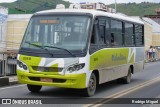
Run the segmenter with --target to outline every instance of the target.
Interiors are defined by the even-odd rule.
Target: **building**
[[[1,46],[0,51],[1,58],[0,65],[0,76],[4,76],[9,75],[16,74],[16,65],[17,61],[16,59],[17,53],[19,49],[20,44],[22,40],[24,33],[30,18],[32,15],[30,14],[10,15],[9,16],[7,12],[7,14],[3,16],[5,20],[2,24],[1,22],[1,18],[2,14],[0,17],[0,34],[1,34],[0,43]],[[1,8],[0,10],[1,12]]]
[[[144,24],[144,37],[145,41],[144,39],[145,43],[145,50],[148,50],[152,44],[153,42],[152,43],[153,39],[152,37],[153,29],[152,24],[147,22],[143,20]]]
[[[158,58],[160,58],[160,24],[159,24],[153,20],[149,18],[145,17],[142,19],[147,22],[152,24],[153,31],[152,32],[152,42],[151,46],[157,47],[158,51]]]
[[[158,14],[156,15],[146,15],[143,17],[147,17],[150,18],[159,24],[160,24],[160,8],[158,8],[154,11]]]
[[[140,18],[139,16],[132,16],[132,18],[134,18],[138,20],[140,20],[144,22],[144,34],[145,48],[146,52],[153,43],[153,36],[152,38],[153,34],[153,26],[151,22],[149,21],[144,20],[144,18]],[[149,19],[149,18],[148,17],[148,19]],[[151,20],[151,19],[150,18],[150,20]]]
[[[142,19],[147,22],[152,24],[153,31],[152,32],[152,46],[160,47],[160,25],[153,20],[149,18],[145,17]]]
[[[4,74],[5,72],[4,73],[5,63],[5,59],[6,57],[4,53],[5,53],[6,41],[6,28],[7,24],[8,10],[7,8],[0,6],[0,76]]]
[[[108,8],[105,4],[100,2],[96,3],[91,3],[83,2],[79,4],[70,4],[70,7],[68,7],[73,9],[74,8],[79,9],[77,8],[84,9],[94,9],[103,11],[112,13],[116,13],[116,10],[112,8]]]
[[[9,50],[12,51],[16,51],[18,50],[22,39],[26,28],[28,24],[30,17],[31,19],[32,14],[15,14],[13,15],[8,15],[7,29],[7,33],[6,37],[7,41],[6,46],[6,50],[9,51]]]
[[[8,13],[8,9],[4,7],[0,6],[0,54],[1,52],[0,56],[0,60],[4,59],[3,58],[3,57],[2,53],[5,51],[6,43],[6,31],[7,23]]]

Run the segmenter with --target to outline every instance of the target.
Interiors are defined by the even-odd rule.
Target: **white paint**
[[[27,86],[25,85],[17,85],[19,86],[14,86],[2,88],[0,88],[0,90],[10,89],[20,87]]]
[[[128,61],[129,63],[134,53],[134,62],[135,60],[136,55],[135,57],[136,52],[135,48],[134,48],[130,48],[129,51],[128,57]],[[132,49],[133,49],[132,54],[131,51]]]
[[[46,58],[41,58],[41,60],[38,66],[44,66],[46,61]]]
[[[129,21],[137,23],[144,24],[142,21],[131,18],[127,16],[117,14],[113,13],[106,12],[94,10],[84,9],[54,9],[50,10],[47,10],[38,12],[35,14],[48,13],[88,13],[93,15],[94,16],[100,16],[98,15],[103,16],[112,17],[118,19]]]
[[[59,64],[58,65],[59,68],[63,68],[64,66],[64,59],[62,58],[58,58],[60,59],[57,59],[46,65],[46,67],[50,67],[55,64]]]

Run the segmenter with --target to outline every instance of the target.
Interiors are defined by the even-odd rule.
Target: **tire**
[[[42,86],[36,85],[31,85],[27,84],[27,87],[30,92],[37,93],[41,90]]]
[[[130,69],[129,67],[128,72],[127,76],[126,76],[122,78],[117,79],[117,83],[118,83],[122,84],[120,83],[124,84],[129,84],[131,81],[131,67]]]
[[[129,68],[127,76],[123,78],[123,83],[125,84],[129,84],[131,81],[131,74],[132,76],[131,72],[131,68]]]
[[[88,86],[85,90],[84,88],[84,94],[86,97],[90,97],[94,95],[96,90],[97,83],[96,82],[96,77],[94,73],[92,73],[89,80]]]

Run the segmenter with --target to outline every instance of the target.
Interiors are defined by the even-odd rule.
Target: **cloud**
[[[0,0],[0,2],[13,2],[17,0],[15,0]]]

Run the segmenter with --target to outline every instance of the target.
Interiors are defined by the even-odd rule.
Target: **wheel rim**
[[[94,92],[95,91],[96,83],[95,79],[93,78],[91,78],[89,82],[89,90],[90,92]]]

